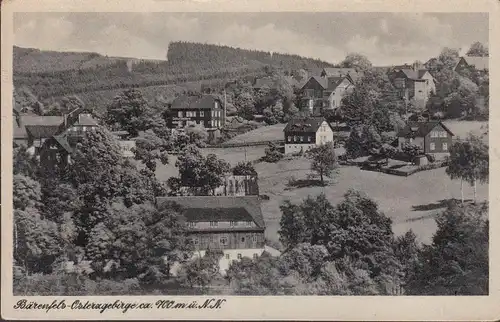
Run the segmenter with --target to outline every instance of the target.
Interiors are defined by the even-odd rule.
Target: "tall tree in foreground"
[[[453,144],[450,150],[450,158],[446,173],[453,179],[461,179],[461,201],[464,202],[463,189],[463,181],[468,182],[474,189],[474,203],[476,200],[476,182],[487,183],[489,180],[489,159],[488,146],[481,138],[470,133],[465,141],[458,141]]]
[[[333,142],[329,142],[313,148],[306,152],[308,156],[311,160],[311,170],[317,173],[320,177],[321,185],[324,185],[324,176],[330,178],[334,175],[335,171],[338,167],[337,159],[334,147]]]
[[[488,206],[486,202],[475,205],[462,205],[454,203],[443,213],[436,218],[438,229],[434,235],[431,245],[425,245],[419,256],[418,262],[414,269],[414,275],[409,276],[405,292],[410,295],[488,295],[489,289],[489,263],[488,259],[489,235]]]

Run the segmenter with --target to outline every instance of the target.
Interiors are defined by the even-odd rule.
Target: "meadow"
[[[357,167],[350,166],[340,167],[338,172],[326,187],[302,185],[291,187],[290,183],[294,181],[306,181],[310,170],[310,162],[305,158],[295,158],[291,160],[283,160],[277,163],[258,162],[254,165],[258,173],[260,193],[269,196],[270,200],[262,202],[262,209],[267,226],[266,237],[270,240],[276,242],[280,239],[278,233],[281,213],[279,207],[283,201],[288,199],[295,203],[299,203],[309,195],[313,196],[323,192],[334,205],[339,202],[347,190],[351,188],[364,192],[378,203],[381,210],[393,220],[393,230],[396,235],[402,234],[411,229],[415,232],[421,242],[429,243],[433,234],[436,230],[435,215],[445,209],[447,200],[460,198],[460,180],[453,181],[445,174],[445,168],[419,172],[408,177],[402,177],[381,173],[361,170]],[[254,146],[255,147],[221,148],[211,148],[201,149],[204,155],[213,153],[229,162],[232,166],[241,161],[255,161],[264,155],[265,146]],[[480,134],[486,122],[467,122],[447,121],[446,123],[457,136],[464,137],[470,131]],[[171,176],[177,176],[178,172],[175,166],[176,156],[171,156],[169,165],[158,165],[157,176],[159,180],[165,181]],[[276,133],[284,125],[264,127],[244,134],[249,140],[255,138],[258,133]],[[488,185],[477,185],[477,200],[488,200]],[[474,190],[468,185],[464,183],[464,195],[466,199],[472,199]]]

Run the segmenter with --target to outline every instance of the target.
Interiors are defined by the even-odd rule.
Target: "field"
[[[275,124],[277,125],[265,126],[257,129],[237,136],[228,141],[227,143],[239,143],[250,142],[267,141],[283,139],[283,130],[286,124]],[[475,134],[480,134],[484,132],[483,127],[488,123],[483,121],[462,121],[448,120],[443,122],[455,135],[455,137],[465,138],[470,130]]]
[[[284,200],[289,199],[296,203],[301,201],[309,195],[315,195],[324,192],[334,205],[338,203],[348,189],[352,188],[364,192],[378,203],[381,210],[393,220],[393,231],[399,235],[412,228],[422,242],[429,242],[436,229],[434,218],[436,214],[445,208],[444,202],[452,198],[460,199],[460,180],[451,181],[446,174],[444,168],[419,172],[408,177],[402,177],[381,173],[361,170],[357,167],[351,166],[341,167],[338,174],[331,184],[324,187],[314,186],[294,188],[288,186],[290,179],[304,180],[310,172],[308,159],[300,158],[276,163],[257,163],[255,167],[259,175],[259,185],[261,194],[269,195],[270,201],[263,201],[262,208],[267,227],[266,236],[269,240],[278,241],[278,236],[280,213],[279,207]],[[202,153],[206,155],[212,153],[234,165],[238,162],[256,160],[264,155],[265,146],[253,146],[255,147],[221,148],[202,149]],[[447,121],[446,123],[457,136],[465,137],[467,132],[472,131],[479,134],[485,122],[465,122]],[[159,180],[165,181],[171,176],[175,176],[179,173],[175,167],[176,156],[171,156],[169,165],[158,165],[157,176]],[[247,135],[248,140],[255,140],[256,134],[268,135],[272,133],[282,133],[282,125],[263,127],[239,136]],[[478,200],[488,200],[488,185],[478,185],[477,190]],[[464,195],[466,199],[472,199],[474,190],[468,185],[464,183]]]
[[[298,188],[291,188],[287,186],[289,179],[293,177],[297,180],[305,179],[310,172],[308,159],[298,159],[290,161],[282,161],[276,164],[262,163],[255,165],[259,175],[259,183],[260,193],[268,195],[271,200],[263,202],[262,207],[267,227],[266,232],[267,238],[271,240],[277,240],[279,227],[280,213],[279,206],[284,200],[288,199],[297,204],[309,195],[315,195],[324,192],[329,200],[334,204],[338,203],[348,189],[352,188],[364,192],[378,203],[381,210],[393,220],[393,232],[398,235],[412,229],[422,242],[429,242],[436,229],[434,218],[435,214],[444,209],[443,202],[452,198],[460,199],[460,181],[452,181],[445,173],[444,168],[420,172],[408,177],[402,177],[381,173],[361,170],[357,167],[341,167],[339,173],[330,185],[323,187],[318,186]],[[488,185],[478,185],[477,190],[478,200],[488,200]],[[464,183],[464,195],[466,199],[472,199],[473,195],[472,188]]]

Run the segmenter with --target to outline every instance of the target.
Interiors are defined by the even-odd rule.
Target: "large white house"
[[[329,142],[333,142],[333,130],[327,121],[322,117],[309,117],[307,118],[295,118],[289,121],[284,130],[285,150],[285,154],[294,153],[302,151],[304,152],[316,146]]]

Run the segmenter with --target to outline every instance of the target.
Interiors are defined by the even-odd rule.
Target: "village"
[[[307,288],[301,289],[308,279],[302,275],[292,285],[268,287],[259,261],[281,273],[293,261],[325,251],[321,265],[352,254],[343,249],[339,256],[333,242],[351,230],[370,231],[375,224],[388,230],[387,244],[409,242],[429,245],[439,227],[436,219],[439,214],[458,205],[474,207],[488,200],[488,165],[474,148],[487,154],[488,130],[488,55],[474,55],[474,44],[469,55],[459,56],[445,48],[440,56],[426,62],[380,67],[365,63],[366,57],[352,53],[336,67],[291,68],[264,66],[257,76],[235,76],[218,85],[205,85],[150,104],[138,88],[125,88],[100,110],[88,106],[75,96],[68,96],[47,110],[24,86],[14,94],[13,129],[15,188],[21,196],[14,201],[16,209],[26,217],[14,225],[14,237],[22,241],[31,210],[46,214],[30,227],[50,230],[53,221],[57,231],[72,230],[69,240],[36,258],[52,262],[49,269],[41,268],[26,259],[28,255],[16,249],[20,269],[90,276],[92,280],[114,276],[120,281],[139,276],[141,280],[158,280],[158,275],[174,284],[176,290],[195,289],[205,293],[230,290],[245,295],[262,292],[286,294],[316,294]],[[381,282],[376,272],[368,277],[378,283],[376,294],[402,295],[407,284],[388,271]],[[367,215],[354,226],[344,226],[343,211],[349,216]],[[361,258],[361,270],[371,271],[375,254]],[[258,271],[260,289],[247,286]],[[365,222],[371,215],[370,211],[382,218],[377,224]],[[154,218],[160,214],[169,220],[158,226]],[[145,255],[127,255],[137,245]],[[338,224],[342,233],[323,232]],[[129,61],[126,65],[127,73],[132,72],[137,67]]]

